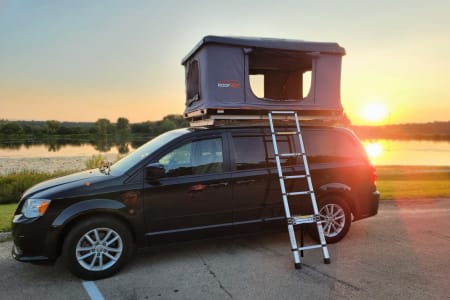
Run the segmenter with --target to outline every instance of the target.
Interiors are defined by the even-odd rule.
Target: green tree
[[[173,114],[172,114],[165,116],[163,119],[163,121],[169,120],[170,121],[178,128],[185,127],[189,126],[189,122],[181,115]]]
[[[46,121],[45,129],[48,134],[53,134],[57,133],[61,126],[61,123],[59,121],[53,120],[50,120]]]
[[[147,122],[137,123],[131,124],[131,129],[132,133],[137,134],[148,134],[150,133],[150,129],[152,125],[153,124],[149,121],[145,121]]]
[[[12,135],[19,134],[23,133],[23,129],[21,125],[17,123],[13,122],[6,122],[8,123],[4,123],[0,128],[0,133],[7,135]]]
[[[95,125],[97,133],[100,134],[105,135],[111,133],[112,129],[112,127],[111,123],[108,119],[104,118],[101,118],[96,121]]]
[[[163,132],[171,130],[177,128],[176,122],[175,124],[173,121],[166,119],[164,120],[163,120],[161,124],[161,128]]]
[[[128,131],[130,130],[130,126],[129,121],[128,119],[123,117],[119,117],[117,120],[116,130],[123,132]]]

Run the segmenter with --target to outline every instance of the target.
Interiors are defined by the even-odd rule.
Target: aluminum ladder
[[[330,258],[323,230],[322,222],[321,222],[316,199],[313,187],[309,168],[297,112],[293,111],[271,111],[268,114],[276,164],[279,178],[279,182],[284,206],[291,246],[294,258],[295,268],[300,270],[301,264],[299,252],[303,255],[303,251],[313,249],[322,248],[325,265],[330,263]],[[320,244],[304,245],[303,240],[303,227],[301,233],[301,246],[298,248],[294,227],[296,225],[310,224],[315,222],[320,240]],[[300,195],[309,196],[313,207],[313,215],[308,215],[292,216],[290,212],[289,203],[289,196],[299,196]],[[298,138],[301,153],[279,153],[277,142],[277,136],[281,135],[291,135]],[[304,174],[285,176],[283,173],[283,167],[281,163],[281,158],[298,157],[301,156],[303,160]],[[296,131],[276,131],[274,124],[274,115],[283,116],[287,119],[295,121]],[[306,180],[308,189],[304,191],[292,191],[286,192],[285,180]]]

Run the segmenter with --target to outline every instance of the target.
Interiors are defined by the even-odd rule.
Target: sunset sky
[[[181,114],[184,109],[184,69],[179,62],[204,35],[221,35],[271,37],[317,41],[337,42],[347,50],[343,62],[342,85],[342,100],[346,112],[355,124],[450,121],[450,0],[411,1],[371,0],[365,1],[255,1],[174,1],[122,1],[106,0],[90,1],[0,0],[0,119],[27,120],[95,121],[99,118],[108,118],[113,122],[119,117],[126,117],[132,122],[160,119],[167,114]],[[371,118],[371,111],[381,110],[378,117]]]

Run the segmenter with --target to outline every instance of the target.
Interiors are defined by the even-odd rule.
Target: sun
[[[362,116],[366,121],[375,123],[379,123],[384,121],[388,116],[388,112],[387,108],[383,103],[379,102],[372,102],[374,103],[369,103],[364,106],[362,110]]]

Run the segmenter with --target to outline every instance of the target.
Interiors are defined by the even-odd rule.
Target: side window
[[[237,136],[233,138],[235,149],[235,161],[237,170],[242,170],[262,168],[266,167],[266,158],[267,156],[262,136]]]
[[[305,150],[308,156],[308,161],[311,162],[321,163],[332,162],[340,162],[358,159],[361,155],[360,149],[354,140],[353,140],[346,135],[339,132],[320,130],[312,130],[303,132],[305,144]]]
[[[261,135],[259,136],[233,136],[236,169],[239,170],[255,169],[276,166],[276,164],[271,136],[265,136]],[[294,152],[287,136],[280,136],[277,141],[278,149],[280,153],[285,153]],[[280,162],[284,165],[290,165],[296,163],[291,159],[283,158]]]
[[[223,163],[222,138],[215,138],[213,139],[209,139],[194,141],[183,145],[173,150],[160,158],[158,162],[164,166],[166,172],[166,176],[170,177],[174,177],[192,175],[203,174],[218,173],[223,171]]]

